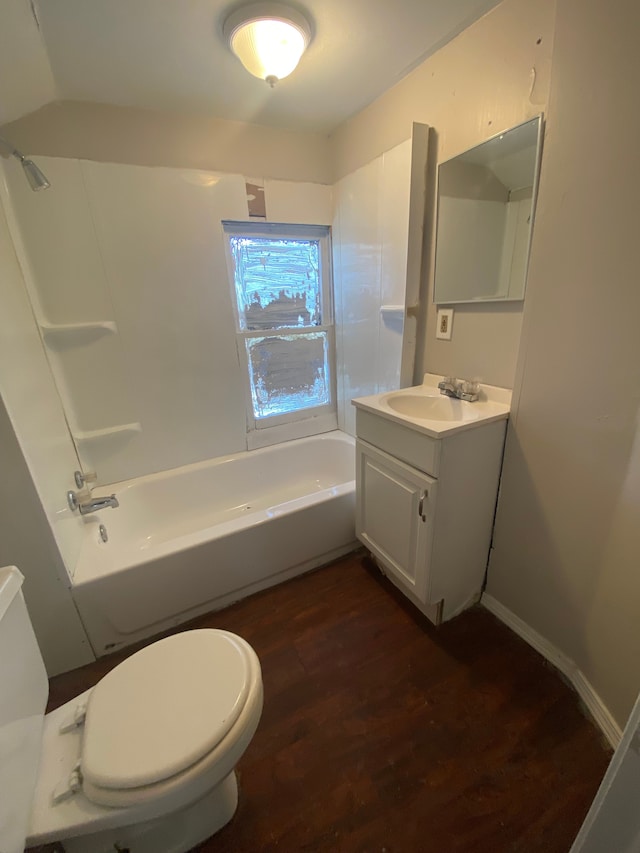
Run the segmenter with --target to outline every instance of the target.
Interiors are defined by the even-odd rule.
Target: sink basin
[[[423,384],[358,398],[351,401],[358,411],[358,416],[364,424],[372,414],[435,438],[442,438],[508,418],[510,406],[511,391],[482,383],[479,401],[470,402],[448,397],[439,393],[438,384],[444,377],[435,374],[425,373]]]
[[[386,397],[384,401],[393,411],[412,418],[436,421],[459,422],[476,420],[480,414],[473,409],[474,404],[464,401],[444,396],[430,396],[407,392],[394,392]]]

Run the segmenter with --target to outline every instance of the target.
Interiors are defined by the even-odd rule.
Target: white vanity
[[[356,410],[357,494],[356,533],[383,571],[434,624],[449,619],[477,600],[482,589],[489,553],[511,391],[481,384],[480,399],[474,403],[442,396],[437,386],[440,376],[425,374],[423,385],[352,400]]]

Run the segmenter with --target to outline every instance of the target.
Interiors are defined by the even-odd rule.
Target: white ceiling
[[[499,2],[495,0],[304,0],[304,8],[313,22],[314,37],[297,70],[273,89],[247,73],[225,45],[220,29],[229,10],[239,6],[224,0],[42,0],[37,11],[60,98],[82,100],[153,109],[206,113],[223,118],[327,133],[376,98],[420,62]]]

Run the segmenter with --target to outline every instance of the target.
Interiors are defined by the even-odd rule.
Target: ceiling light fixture
[[[223,31],[232,51],[251,74],[266,81],[272,87],[280,80],[289,75],[296,67],[311,38],[311,28],[309,22],[303,14],[285,4],[274,2],[257,2],[243,7],[232,13],[225,21]]]

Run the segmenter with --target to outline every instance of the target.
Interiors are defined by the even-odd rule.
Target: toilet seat
[[[215,630],[215,634],[232,637],[246,656],[248,668],[248,686],[246,700],[235,722],[220,742],[191,766],[160,782],[127,789],[104,788],[93,785],[89,779],[83,779],[81,787],[76,793],[56,804],[52,803],[52,792],[83,758],[85,733],[83,724],[68,727],[78,707],[88,703],[94,688],[78,696],[45,717],[39,775],[33,799],[29,831],[29,843],[34,846],[109,830],[113,828],[138,825],[142,822],[166,817],[197,801],[229,777],[251,741],[261,716],[263,696],[260,662],[255,652],[247,642],[233,634]]]
[[[141,650],[117,666],[101,680],[91,693],[87,706],[82,747],[81,768],[85,793],[95,802],[103,802],[103,796],[98,791],[120,791],[126,799],[126,790],[155,785],[170,779],[195,764],[221,743],[234,725],[246,703],[250,687],[250,661],[246,643],[234,635],[211,629],[201,629],[174,635]]]
[[[183,635],[166,642],[164,650],[151,653],[158,681],[170,689],[155,686],[156,701],[169,701],[176,693],[175,684],[188,685],[176,703],[189,707],[202,694],[208,703],[201,715],[209,714],[212,700],[218,715],[214,721],[215,735],[199,734],[185,741],[191,759],[207,749],[193,764],[160,781],[127,789],[104,789],[116,801],[104,804],[84,788],[82,773],[85,708],[90,702],[90,689],[46,715],[46,674],[20,590],[22,577],[15,567],[0,569],[0,637],[3,647],[17,653],[6,655],[3,673],[9,686],[0,705],[0,726],[5,742],[5,777],[13,784],[6,785],[4,811],[10,820],[1,826],[2,848],[14,850],[62,841],[69,853],[107,853],[115,849],[134,849],[142,853],[187,853],[226,825],[232,818],[238,803],[235,766],[244,753],[258,725],[262,709],[263,693],[259,659],[250,645],[236,635],[210,630],[191,636],[202,651],[189,647]],[[105,731],[98,720],[112,702],[132,690],[140,701],[140,692],[149,688],[136,681],[143,676],[136,662],[99,693],[90,715],[88,744]],[[146,764],[146,778],[156,778],[186,763],[169,750],[160,762]],[[178,643],[188,654],[187,676],[171,660]],[[215,690],[198,694],[196,685],[203,679],[218,683]],[[76,777],[67,794],[59,790],[64,778]],[[165,717],[171,720],[175,704]],[[124,790],[125,802],[117,801]],[[118,716],[126,719],[131,710]]]

